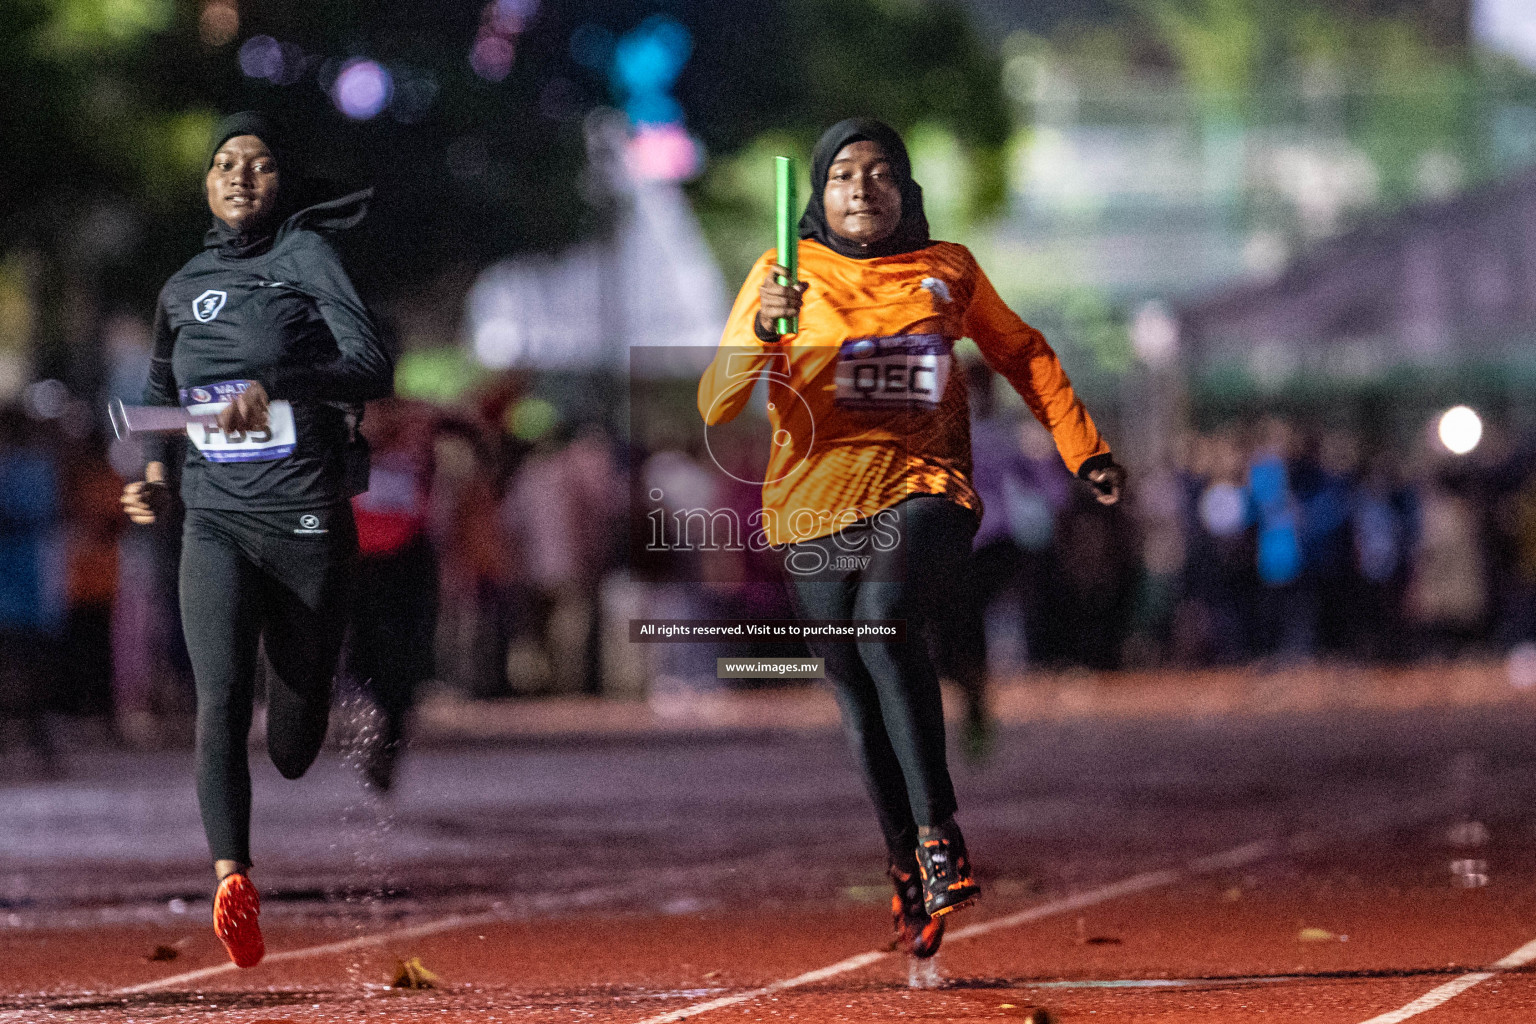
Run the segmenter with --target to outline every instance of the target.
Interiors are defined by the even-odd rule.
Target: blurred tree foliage
[[[1033,207],[1034,215],[1071,225],[1060,230],[1069,247],[1072,231],[1111,233],[1173,215],[1246,240],[1246,272],[1261,273],[1264,261],[1285,261],[1324,236],[1417,200],[1445,198],[1466,188],[1500,178],[1536,161],[1536,77],[1512,62],[1468,46],[1468,0],[1116,0],[1113,13],[1057,22],[1040,34],[1016,32],[1003,41],[1004,86],[1019,107],[1019,152],[1026,157],[1039,139],[1047,148],[1080,131],[1112,152],[1115,139],[1131,154],[1166,153],[1164,165],[1132,169],[1143,180],[1129,183],[1121,167],[1096,191],[1063,189]],[[1096,367],[1115,372],[1130,365],[1126,301],[1140,302],[1146,295],[1095,296],[1077,268],[1060,260],[1034,265],[1017,260],[996,276],[1000,289],[1043,326],[1060,325],[1064,346],[1091,349]]]
[[[1298,95],[1319,105],[1331,103],[1349,135],[1371,158],[1381,176],[1382,193],[1389,199],[1411,198],[1419,192],[1417,159],[1431,147],[1474,159],[1487,148],[1475,144],[1481,126],[1482,70],[1464,47],[1436,44],[1415,10],[1384,13],[1310,0],[1128,0],[1128,7],[1167,50],[1207,119],[1251,122],[1275,119],[1275,107]],[[1487,168],[1466,168],[1474,177]]]
[[[884,117],[902,129],[926,131],[944,161],[964,163],[966,208],[995,206],[1004,194],[1001,154],[1010,129],[994,54],[976,37],[959,5],[943,0],[774,0],[745,5],[719,0],[526,0],[505,7],[523,13],[510,72],[495,83],[476,76],[468,55],[492,16],[486,0],[10,0],[0,8],[0,86],[8,100],[0,117],[0,276],[22,274],[33,301],[36,371],[90,378],[77,353],[93,348],[95,327],[113,307],[147,311],[162,280],[197,250],[208,219],[201,184],[208,133],[220,113],[254,106],[279,114],[298,137],[307,187],[316,196],[370,183],[379,189],[374,212],[345,243],[361,288],[384,307],[434,304],[447,309],[445,332],[457,317],[457,295],[436,285],[520,250],[557,248],[602,227],[607,211],[585,172],[584,114],[616,99],[605,73],[575,60],[569,42],[579,26],[598,25],[619,36],[660,9],[689,27],[695,50],[676,91],[715,168],[697,192],[709,220],[720,224],[745,208],[771,216],[771,190],[751,185],[751,204],[731,188],[733,156],[782,137],[803,154],[826,124],[857,112]],[[380,61],[416,103],[405,115],[399,102],[370,120],[349,120],[336,109],[329,92],[341,63],[357,56]],[[280,43],[281,73],[255,78],[241,71],[241,48],[259,35]]]
[[[351,262],[365,290],[385,298],[421,288],[452,265],[482,263],[520,248],[557,246],[584,231],[589,210],[578,189],[584,158],[578,119],[580,97],[556,110],[540,109],[539,90],[567,64],[557,19],[533,20],[518,40],[520,47],[510,75],[495,84],[477,77],[467,60],[485,9],[483,0],[292,4],[273,0],[242,0],[237,35],[210,40],[200,21],[204,4],[166,0],[21,0],[7,7],[1,31],[6,95],[34,94],[37,105],[7,104],[0,169],[7,199],[0,213],[0,241],[64,263],[66,275],[93,271],[89,289],[100,300],[146,308],[160,282],[196,250],[208,220],[201,183],[209,132],[219,113],[253,106],[277,113],[294,135],[309,199],[369,183],[379,188],[375,212],[347,242]],[[368,120],[349,120],[336,109],[326,88],[344,60],[358,55],[378,60],[391,70],[396,88],[415,88],[425,99],[418,116],[398,116],[394,108]],[[246,76],[238,58],[242,41],[267,35],[283,43],[282,73],[269,79]],[[119,229],[91,262],[78,259],[76,239],[92,233],[93,211],[109,210]]]
[[[143,42],[168,26],[176,13],[168,0],[117,0],[102,5],[84,0],[13,0],[0,9],[0,93],[7,98],[0,116],[0,253],[4,253],[3,283],[13,294],[24,295],[38,371],[59,375],[71,371],[71,349],[88,339],[105,295],[119,276],[109,271],[133,268],[137,215],[127,209],[128,197],[143,197],[153,210],[157,178],[184,155],[188,125],[199,136],[204,130],[201,118],[140,103],[132,62]],[[8,340],[17,341],[21,332],[8,332]]]
[[[1012,115],[1002,89],[999,52],[980,38],[964,8],[957,3],[916,0],[773,0],[769,3],[700,5],[697,36],[715,43],[701,46],[680,83],[691,123],[712,153],[711,166],[693,189],[696,208],[731,280],[772,244],[773,192],[772,155],[800,156],[803,199],[808,153],[822,130],[841,119],[858,115],[879,117],[905,133],[936,232],[954,231],[975,217],[997,212],[1006,197],[1005,149],[1013,129]]]
[[[1156,79],[1167,73],[1175,77],[1210,137],[1222,137],[1277,124],[1335,124],[1372,161],[1382,204],[1392,205],[1491,176],[1498,149],[1488,138],[1491,108],[1506,99],[1536,99],[1531,76],[1511,63],[1472,52],[1465,44],[1466,3],[1419,0],[1120,0],[1120,17],[1092,24],[1066,25],[1036,47],[1102,90],[1159,88]],[[1027,42],[1015,39],[1009,47],[1019,52]],[[1433,182],[1437,167],[1446,181]]]

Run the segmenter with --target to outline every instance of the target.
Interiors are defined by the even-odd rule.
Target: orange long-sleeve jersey
[[[736,299],[716,356],[698,384],[698,408],[708,426],[731,420],[745,407],[758,380],[768,379],[768,415],[775,439],[764,479],[764,533],[776,546],[829,535],[915,494],[942,494],[979,512],[981,500],[972,486],[968,403],[963,375],[951,373],[953,343],[965,336],[975,341],[989,367],[1004,375],[1051,434],[1069,471],[1109,449],[1044,337],[1007,307],[966,247],[941,241],[911,253],[863,260],[844,257],[811,239],[799,242],[799,276],[807,285],[796,335],[768,344],[754,334],[760,287],[776,254],[770,251],[757,261]]]

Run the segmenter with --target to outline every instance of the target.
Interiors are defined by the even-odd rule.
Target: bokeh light
[[[702,147],[680,124],[671,123],[663,125],[641,125],[627,143],[626,159],[630,172],[638,179],[656,181],[679,181],[690,180],[698,174],[702,167]]]
[[[299,46],[291,42],[281,42],[270,36],[256,35],[247,40],[240,48],[238,58],[243,73],[252,78],[264,79],[276,85],[289,85],[301,80],[313,58],[308,58]]]
[[[683,181],[697,176],[703,168],[703,146],[686,131],[684,109],[670,92],[693,50],[693,40],[688,28],[667,15],[651,15],[613,44],[605,30],[587,24],[578,29],[571,39],[572,56],[591,67],[611,48],[611,55],[605,66],[612,87],[622,96],[622,107],[633,132],[627,146],[626,161],[631,175],[642,181]]]
[[[1230,483],[1217,482],[1209,485],[1198,500],[1198,511],[1199,519],[1209,533],[1218,538],[1234,537],[1246,527],[1248,520],[1248,505],[1242,488]]]
[[[496,0],[491,5],[488,12],[493,31],[511,37],[521,32],[538,9],[538,0]]]
[[[674,123],[680,123],[683,119],[684,113],[680,103],[671,96],[662,92],[645,92],[632,95],[624,105],[624,111],[632,124],[642,126],[663,126]]]
[[[1178,324],[1163,302],[1152,300],[1142,304],[1135,315],[1130,332],[1133,348],[1139,358],[1149,366],[1164,367],[1176,357],[1178,345]]]
[[[232,0],[212,0],[203,7],[199,20],[199,35],[203,43],[211,47],[225,46],[236,38],[239,28],[239,13]]]
[[[538,0],[493,0],[484,9],[478,34],[469,56],[469,62],[476,75],[485,81],[500,82],[510,74],[516,53],[516,40],[538,9]]]
[[[1438,426],[1438,436],[1442,444],[1451,452],[1458,455],[1464,455],[1475,449],[1480,442],[1483,432],[1483,424],[1478,414],[1468,406],[1458,405],[1444,412],[1440,418]]]
[[[560,418],[559,411],[553,404],[543,398],[527,397],[508,408],[505,417],[505,426],[515,437],[525,441],[537,441],[559,425]]]
[[[655,15],[648,18],[619,41],[614,53],[613,78],[632,96],[666,91],[673,85],[692,51],[692,38],[687,28],[674,19],[663,15]]]
[[[283,74],[283,55],[281,46],[273,37],[266,35],[254,35],[240,47],[238,59],[243,73],[248,77],[272,80],[280,79]]]
[[[343,65],[336,79],[332,94],[334,103],[343,114],[355,120],[367,120],[377,115],[388,105],[393,91],[393,80],[388,70],[375,61],[367,59],[355,59]]]
[[[471,52],[470,59],[471,67],[478,76],[487,81],[498,82],[506,78],[512,68],[515,52],[513,41],[498,35],[486,35],[477,40]]]
[[[25,392],[24,407],[30,417],[37,420],[49,420],[56,419],[63,415],[70,401],[71,396],[67,387],[62,381],[55,379],[43,379],[28,386]]]

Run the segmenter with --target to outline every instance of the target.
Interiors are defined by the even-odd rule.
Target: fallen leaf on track
[[[397,961],[391,986],[395,988],[418,989],[433,989],[442,985],[442,979],[423,965],[419,958],[413,957],[408,960]]]

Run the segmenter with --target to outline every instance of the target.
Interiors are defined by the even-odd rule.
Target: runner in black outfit
[[[392,392],[392,363],[337,256],[319,232],[346,229],[362,218],[370,192],[364,192],[294,212],[285,200],[298,174],[276,123],[249,111],[223,120],[216,132],[205,183],[215,222],[202,251],[172,276],[161,291],[155,317],[155,350],[145,402],[218,411],[218,428],[190,427],[180,492],[187,509],[180,576],[182,619],[197,688],[197,776],[199,803],[219,883],[214,906],[214,926],[235,964],[250,967],[263,957],[256,890],[248,878],[251,791],[246,742],[252,718],[258,639],[268,657],[268,751],[284,777],[301,777],[316,757],[326,732],[332,682],[346,621],[346,599],[356,540],[349,502],[367,452],[352,437],[361,403]],[[166,442],[149,443],[145,479],[128,485],[121,501],[134,522],[151,523],[166,506]]]

